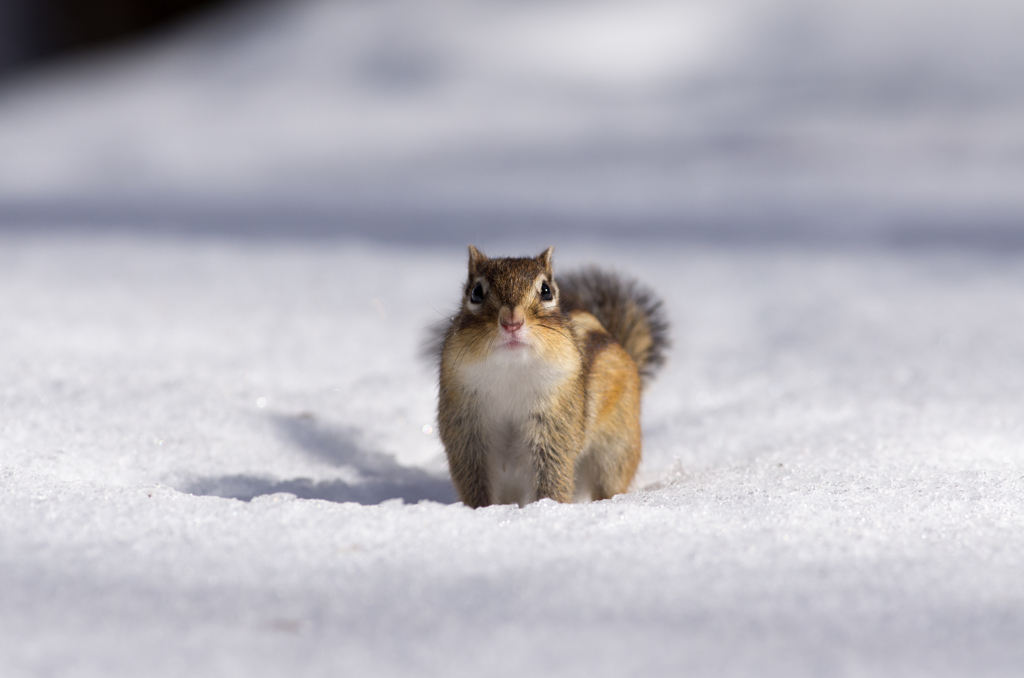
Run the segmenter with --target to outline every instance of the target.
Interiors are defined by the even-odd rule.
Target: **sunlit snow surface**
[[[1002,0],[886,3],[720,2],[548,3],[351,3],[310,0],[238,12],[117,54],[24,76],[0,92],[0,676],[625,676],[1020,676],[1024,670],[1024,282],[1021,4]],[[641,278],[664,299],[675,339],[669,363],[644,397],[645,456],[634,491],[603,503],[469,509],[455,503],[434,421],[436,377],[423,342],[456,304],[469,241],[494,254],[535,254],[554,243],[557,271],[595,262]]]
[[[467,508],[453,504],[437,438],[423,432],[434,420],[434,373],[417,357],[423,328],[450,306],[462,278],[463,252],[343,242],[277,245],[211,241],[7,237],[3,241],[0,280],[3,417],[0,481],[0,667],[5,675],[281,675],[498,674],[880,675],[1015,674],[1024,666],[1024,431],[1019,414],[1024,381],[1024,261],[1022,257],[921,252],[830,252],[781,248],[766,252],[679,246],[637,248],[567,244],[559,266],[594,260],[642,274],[664,297],[676,332],[672,361],[645,397],[645,458],[636,492],[591,505]]]

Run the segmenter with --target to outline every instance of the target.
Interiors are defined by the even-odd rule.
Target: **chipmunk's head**
[[[559,331],[553,324],[560,321],[558,288],[552,273],[553,246],[534,258],[488,258],[474,247],[469,246],[468,278],[464,289],[462,318],[464,327],[478,330],[489,340],[485,343],[490,350],[521,351],[532,349],[540,351],[551,338],[544,335]]]

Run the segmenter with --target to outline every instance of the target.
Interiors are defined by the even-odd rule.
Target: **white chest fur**
[[[547,405],[555,388],[568,375],[564,369],[538,359],[532,351],[521,349],[517,351],[495,350],[486,360],[461,367],[460,378],[463,388],[475,398],[483,420],[484,435],[486,439],[484,451],[492,502],[525,504],[535,500],[536,475],[531,444],[531,415]]]

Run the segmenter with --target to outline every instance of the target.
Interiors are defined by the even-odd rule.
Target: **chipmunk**
[[[553,247],[534,258],[488,258],[471,245],[461,308],[448,327],[441,346],[438,424],[454,484],[463,503],[474,508],[497,503],[526,504],[545,497],[564,502],[605,499],[628,490],[641,458],[640,395],[642,388],[664,361],[668,327],[659,301],[638,284],[592,268],[556,280],[552,268]]]

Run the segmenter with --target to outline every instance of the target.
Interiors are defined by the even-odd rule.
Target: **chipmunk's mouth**
[[[529,347],[528,343],[519,339],[509,337],[502,342],[500,346],[508,350],[521,350]]]
[[[526,349],[530,347],[530,343],[524,333],[519,331],[513,332],[503,331],[499,340],[499,347],[507,350],[516,351]]]

